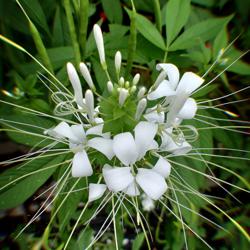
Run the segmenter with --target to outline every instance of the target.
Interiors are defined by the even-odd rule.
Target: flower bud
[[[140,99],[144,97],[142,96],[144,96],[146,92],[146,88],[145,87],[141,87],[139,91],[138,90],[137,98]]]
[[[127,88],[128,89],[130,85],[129,81],[126,81],[125,84],[125,88]]]
[[[91,123],[92,122],[94,121],[94,98],[93,94],[91,90],[87,90],[85,93],[85,102],[87,110],[87,113]]]
[[[137,88],[134,84],[130,89],[130,93],[132,94],[136,92]]]
[[[107,88],[110,93],[114,92],[113,91],[113,83],[110,81],[108,81],[107,84]]]
[[[90,88],[94,90],[95,90],[95,86],[94,85],[89,71],[85,63],[81,62],[80,65],[80,71],[83,77],[87,83]]]
[[[137,85],[140,79],[140,75],[138,72],[134,77],[132,81],[133,86],[134,85]]]
[[[103,37],[101,29],[98,24],[95,24],[93,30],[94,34],[94,38],[96,43],[99,55],[100,61],[102,65],[103,68],[106,68],[105,54],[104,45]]]
[[[85,106],[83,102],[82,88],[81,85],[80,80],[77,73],[75,68],[72,63],[67,63],[67,73],[70,81],[74,90],[74,95],[76,103],[81,107],[83,107]]]
[[[121,68],[122,56],[120,51],[117,51],[115,55],[115,66],[117,75],[119,76],[120,70]]]
[[[119,105],[122,106],[123,106],[123,105],[126,100],[128,96],[128,90],[123,88],[121,88],[119,92]]]
[[[123,87],[124,85],[125,80],[124,79],[122,76],[119,80],[119,85]]]
[[[141,99],[138,103],[136,111],[135,118],[137,120],[139,120],[142,114],[145,110],[147,105],[147,101],[146,98],[142,98],[144,99]]]

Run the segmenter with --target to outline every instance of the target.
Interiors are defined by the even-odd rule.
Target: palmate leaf
[[[190,12],[191,9],[190,0],[170,0],[167,5],[166,12],[166,25],[167,41],[167,45],[168,47],[175,38],[186,23],[188,19]]]
[[[15,207],[22,203],[34,194],[39,187],[44,184],[60,165],[63,161],[66,155],[61,155],[55,157],[55,156],[38,159],[33,160],[28,163],[21,165],[15,167],[5,171],[0,177],[0,185],[1,189],[7,184],[14,180],[19,179],[18,181],[7,187],[1,191],[0,196],[0,209],[6,209]],[[38,171],[35,174],[34,171]],[[19,178],[23,176],[25,178]]]
[[[166,49],[163,37],[162,36],[154,25],[145,17],[137,13],[136,12],[135,18],[136,16],[136,27],[138,30],[146,39],[157,47],[163,50],[165,50]],[[130,16],[131,14],[132,16],[132,11],[131,11],[127,9],[126,10]]]
[[[197,44],[198,38],[202,41],[206,41],[214,38],[232,18],[233,17],[231,14],[230,16],[222,18],[211,18],[194,25],[193,26],[186,30],[173,42],[169,48],[169,51],[173,51],[191,48]]]

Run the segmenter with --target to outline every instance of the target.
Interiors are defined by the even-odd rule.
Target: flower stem
[[[39,55],[45,67],[53,74],[54,74],[54,71],[46,49],[39,33],[36,27],[31,20],[23,7],[19,1],[17,1],[17,3],[21,9],[27,19],[29,23],[29,27],[31,34],[32,37]]]
[[[128,50],[127,63],[125,75],[127,77],[131,71],[134,57],[136,49],[137,38],[136,25],[136,11],[134,5],[133,0],[131,0],[132,6],[132,12],[130,16],[130,34],[128,44]]]
[[[160,33],[161,33],[162,28],[161,17],[161,13],[159,0],[154,0],[153,2],[154,6],[154,10],[155,18],[156,26]]]
[[[74,21],[72,14],[72,12],[70,4],[70,0],[64,0],[64,6],[66,13],[67,21],[69,29],[69,31],[73,48],[74,51],[76,64],[79,65],[81,61],[81,57],[79,45],[77,39],[76,31]]]
[[[88,19],[89,5],[89,1],[87,0],[80,0],[80,8],[79,12],[80,24],[79,39],[81,50],[82,55],[84,58],[86,46],[87,31],[88,25]]]

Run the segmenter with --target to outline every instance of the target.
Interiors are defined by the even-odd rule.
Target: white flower
[[[179,81],[179,70],[175,65],[171,64],[163,64],[165,63],[156,65],[157,70],[164,70],[161,72],[165,72],[168,77],[168,80],[164,80],[161,82],[157,82],[158,86],[155,90],[151,91],[147,96],[149,100],[154,100],[163,97],[168,97],[170,103],[169,108],[169,112],[167,115],[167,125],[171,126],[175,118],[188,119],[193,118],[197,110],[197,105],[194,99],[188,97],[205,81],[201,77],[191,72],[186,72]]]
[[[112,167],[106,164],[103,169],[103,176],[108,189],[114,192],[122,191],[131,196],[139,195],[139,187],[151,198],[155,200],[159,199],[167,190],[167,186],[165,178],[169,176],[171,165],[163,158],[159,158],[155,166],[151,169],[141,168],[137,168],[137,174],[133,173],[134,165],[137,161],[142,159],[145,156],[146,152],[152,149],[157,149],[158,145],[154,140],[157,130],[157,124],[142,121],[134,128],[135,136],[128,132],[117,134],[113,140],[113,150],[116,156],[126,167]]]
[[[56,138],[61,138],[59,139],[67,138],[69,142],[69,147],[74,153],[72,164],[72,177],[78,177],[89,176],[93,174],[92,166],[91,165],[88,156],[86,152],[86,147],[90,147],[95,149],[105,155],[108,159],[112,159],[114,153],[112,147],[112,140],[108,138],[99,137],[95,137],[87,141],[87,135],[93,133],[93,131],[87,131],[86,134],[82,124],[74,125],[70,126],[65,122],[60,122],[55,128],[51,129],[46,133]]]
[[[156,164],[152,169],[140,168],[137,169],[138,173],[134,176],[131,172],[132,171],[131,167],[112,167],[106,164],[103,169],[103,176],[106,184],[109,190],[116,192],[122,191],[130,196],[136,196],[140,194],[139,187],[153,200],[157,200],[165,193],[167,189],[167,185],[165,179],[169,176],[171,165],[163,158],[159,158]]]

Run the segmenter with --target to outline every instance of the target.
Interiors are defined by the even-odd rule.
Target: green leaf
[[[22,114],[19,114],[2,116],[0,122],[2,124],[6,127],[17,131],[18,132],[12,131],[8,131],[7,133],[10,138],[15,141],[22,144],[29,146],[34,146],[41,147],[40,148],[45,146],[52,142],[52,141],[48,139],[42,143],[40,142],[45,139],[43,136],[43,132],[47,129],[52,127],[56,124],[55,123],[47,119],[36,116],[26,115]],[[34,135],[30,134],[34,132]]]
[[[167,48],[176,37],[186,23],[188,19],[190,12],[191,9],[190,0],[170,0],[167,5],[166,12],[166,23],[167,43]]]
[[[47,181],[49,177],[53,174],[57,167],[52,167],[55,165],[63,161],[65,155],[61,155],[61,156],[45,158],[46,159],[38,159],[31,161],[27,164],[10,169],[3,173],[0,178],[1,187],[12,180],[36,170],[38,170],[38,172],[31,174],[25,178],[24,178],[7,188],[8,189],[0,194],[0,209],[7,209],[15,207],[22,203],[35,193],[36,190]]]
[[[215,39],[214,41],[213,48],[213,57],[215,61],[221,49],[225,49],[228,43],[228,36],[226,27],[224,27],[218,34]]]
[[[141,15],[137,13],[136,12],[135,18],[136,16],[136,27],[141,34],[149,41],[156,46],[164,50],[166,49],[163,37],[161,35],[157,29],[156,26],[151,23],[148,19]],[[132,11],[131,11],[127,9],[126,10],[130,16],[131,14],[132,16]]]
[[[82,179],[72,178],[74,179],[70,179],[66,186],[63,190],[63,193],[62,193],[57,201],[58,206],[59,206],[65,197],[66,195],[67,197],[66,201],[63,204],[58,213],[59,225],[59,229],[62,234],[65,230],[70,221],[75,215],[76,210],[81,200],[83,200],[84,194],[87,191],[83,189],[86,187],[86,181],[83,177]],[[69,195],[68,196],[68,191],[69,193],[72,187],[73,189]],[[79,190],[76,192],[72,192],[76,190]],[[76,186],[73,188],[74,184]],[[80,191],[78,191],[82,189],[84,190]]]
[[[112,23],[114,23],[121,24],[122,22],[123,17],[122,13],[121,2],[118,0],[111,0],[113,1],[107,0],[101,0],[104,11],[107,16],[108,20]]]
[[[84,228],[81,233],[80,233],[78,238],[77,241],[76,241],[73,249],[76,250],[81,250],[87,248],[90,244],[92,240],[92,238],[94,234],[94,230],[90,228],[84,229],[86,228]]]
[[[133,242],[132,249],[133,250],[140,250],[142,245],[144,241],[145,236],[144,233],[139,233],[141,234],[138,234]]]
[[[208,40],[213,39],[221,30],[221,29],[231,20],[232,16],[231,14],[230,16],[222,18],[211,18],[194,25],[188,29],[183,32],[172,44],[169,48],[169,51],[174,51],[178,50],[187,49],[196,46],[197,42],[200,40],[204,42]]]

